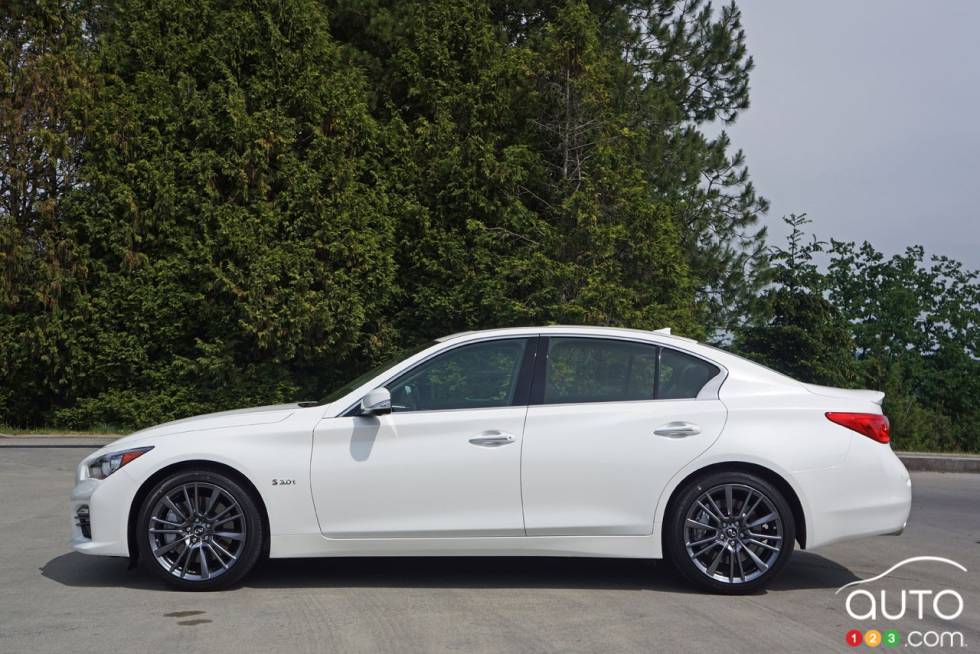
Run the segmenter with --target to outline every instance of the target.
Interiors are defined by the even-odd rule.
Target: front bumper
[[[88,554],[112,556],[128,556],[129,552],[127,532],[129,513],[133,493],[127,492],[128,487],[136,483],[121,469],[105,480],[85,479],[78,481],[70,496],[69,515],[71,533],[70,546],[76,551]],[[88,529],[85,528],[84,519],[80,519],[79,512],[83,507],[87,509],[88,519]]]

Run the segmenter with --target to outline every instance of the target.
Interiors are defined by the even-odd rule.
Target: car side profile
[[[667,558],[692,582],[715,593],[748,593],[767,585],[785,567],[795,546],[809,549],[848,539],[903,531],[911,504],[911,478],[890,447],[882,393],[808,385],[721,350],[670,334],[617,328],[549,326],[490,330],[452,335],[405,354],[335,391],[324,401],[235,410],[174,421],[134,433],[95,452],[80,462],[70,507],[73,549],[88,554],[131,557],[163,580],[188,591],[222,588],[242,580],[260,557],[425,556],[566,556]]]

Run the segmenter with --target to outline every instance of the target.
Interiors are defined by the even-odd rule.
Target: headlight
[[[138,448],[107,454],[89,463],[88,468],[88,474],[90,478],[99,479],[104,479],[125,465],[153,449],[153,446]]]

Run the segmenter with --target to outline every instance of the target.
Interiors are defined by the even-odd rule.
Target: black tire
[[[714,472],[692,480],[680,489],[665,523],[664,545],[667,556],[685,578],[702,588],[721,594],[748,594],[764,588],[780,574],[791,557],[795,545],[796,529],[793,513],[783,494],[768,481],[756,475],[743,472]],[[755,527],[748,526],[770,515],[777,517]],[[732,510],[726,506],[729,491],[732,497]],[[750,510],[750,518],[741,516],[745,509]],[[713,528],[701,529],[702,524]],[[759,503],[751,506],[761,496]]]
[[[204,591],[218,590],[236,584],[252,569],[260,556],[265,535],[263,521],[256,502],[249,491],[233,478],[215,471],[200,470],[180,472],[162,480],[149,492],[141,506],[137,519],[136,533],[140,562],[146,570],[171,585],[183,590]],[[167,511],[166,498],[175,492],[178,496],[175,509],[165,516],[159,510]],[[191,505],[180,501],[184,488],[194,488],[199,494],[189,491]],[[181,554],[173,573],[154,552],[169,563]],[[209,520],[204,514],[213,492],[216,498],[208,514],[217,520]],[[151,523],[155,529],[167,530],[168,534],[150,533]],[[199,518],[185,516],[193,507]]]

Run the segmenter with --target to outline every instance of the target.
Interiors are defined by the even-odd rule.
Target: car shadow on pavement
[[[625,559],[524,557],[364,557],[358,558],[283,559],[261,561],[241,585],[248,588],[345,588],[368,587],[599,589],[650,590],[679,593],[701,592],[684,581],[668,562]],[[78,553],[68,553],[52,559],[40,571],[44,577],[68,586],[79,587],[118,587],[165,590],[167,586],[139,568],[130,570],[125,559],[86,556]],[[857,578],[849,569],[813,553],[796,552],[783,574],[765,592],[820,588],[837,588]]]

